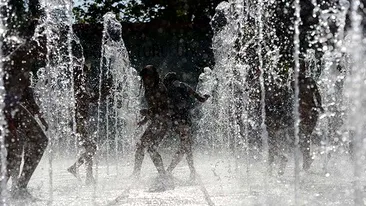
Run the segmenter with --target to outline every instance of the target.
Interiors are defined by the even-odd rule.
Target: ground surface
[[[280,177],[276,175],[266,176],[263,164],[253,159],[242,158],[236,162],[234,158],[224,154],[220,155],[196,155],[196,166],[209,197],[204,195],[199,184],[191,184],[186,181],[189,176],[189,171],[185,160],[179,165],[174,172],[176,186],[175,189],[162,192],[149,192],[148,189],[157,174],[149,157],[145,158],[141,181],[133,181],[130,177],[133,165],[131,157],[120,159],[118,163],[114,160],[101,160],[98,164],[98,174],[96,186],[88,185],[69,174],[65,169],[73,163],[74,158],[55,158],[52,162],[52,170],[50,170],[49,158],[46,154],[34,175],[29,186],[30,191],[40,201],[19,201],[9,200],[10,205],[49,205],[51,198],[50,192],[52,189],[52,205],[65,205],[69,206],[92,205],[164,205],[168,206],[179,205],[208,205],[209,199],[216,205],[230,206],[243,205],[337,205],[354,205],[353,198],[353,164],[348,155],[344,154],[334,154],[327,164],[328,172],[325,172],[324,167],[325,157],[320,155],[317,156],[310,171],[306,173],[300,172],[300,186],[297,198],[295,198],[294,173],[294,162],[290,160],[284,175]],[[164,156],[165,161],[169,162],[172,156]],[[52,172],[52,187],[50,183],[50,171]],[[83,166],[80,171],[82,178],[84,173]],[[249,167],[247,162],[252,162]],[[362,185],[366,185],[365,180]],[[118,201],[114,201],[119,197]]]

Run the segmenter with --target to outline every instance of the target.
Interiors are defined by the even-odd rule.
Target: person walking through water
[[[308,68],[303,60],[300,64],[300,70],[298,78],[299,82],[299,106],[300,122],[299,127],[300,149],[303,155],[303,169],[308,171],[313,161],[310,149],[310,144],[312,137],[313,132],[317,124],[320,114],[320,113],[324,112],[322,105],[322,100],[320,92],[317,84],[315,80],[310,76],[305,75]],[[293,88],[295,83],[292,83]]]
[[[35,101],[33,89],[31,87],[31,69],[37,61],[39,56],[45,53],[45,47],[40,46],[34,41],[28,40],[9,55],[9,60],[4,62],[5,75],[4,76],[4,85],[6,93],[5,98],[4,116],[7,122],[7,127],[8,131],[5,136],[5,143],[7,151],[7,164],[6,177],[0,181],[7,181],[12,178],[11,194],[13,198],[18,199],[33,198],[27,188],[28,184],[42,157],[48,145],[48,139],[43,130],[36,120],[38,116],[45,130],[49,129],[46,121],[43,117],[39,107]],[[23,161],[23,168],[21,171],[21,165]]]
[[[83,67],[79,66],[74,68],[74,88],[76,105],[75,106],[75,116],[76,130],[77,140],[80,146],[82,146],[85,150],[80,156],[74,164],[67,169],[67,170],[77,178],[80,178],[76,170],[85,163],[86,167],[86,184],[91,184],[95,182],[93,175],[93,157],[97,150],[97,145],[95,141],[92,137],[88,136],[87,124],[89,117],[88,111],[89,109],[89,105],[92,101],[91,95],[87,91],[85,81],[85,73],[88,68],[85,64]]]
[[[190,181],[194,181],[196,177],[196,171],[194,165],[192,148],[191,127],[191,117],[190,113],[192,100],[196,99],[202,103],[206,101],[209,97],[207,94],[202,96],[195,91],[188,85],[178,80],[176,73],[170,72],[166,74],[164,80],[164,84],[168,90],[169,104],[170,109],[172,112],[171,119],[172,125],[172,129],[179,135],[180,139],[180,144],[178,150],[175,154],[170,164],[167,169],[167,173],[170,175],[182,159],[185,153],[187,155],[186,157],[190,171]]]
[[[158,152],[157,149],[164,137],[168,129],[169,113],[167,91],[160,78],[156,68],[152,65],[147,65],[139,74],[142,79],[142,83],[145,90],[144,96],[148,107],[147,109],[143,109],[139,112],[145,117],[138,124],[139,127],[150,121],[150,123],[145,131],[136,145],[135,160],[133,175],[135,178],[139,178],[146,148],[159,174],[162,184],[159,184],[160,188],[156,188],[156,190],[164,190],[171,186],[171,182],[168,180],[161,156]]]

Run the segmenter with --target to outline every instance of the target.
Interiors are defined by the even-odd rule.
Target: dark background
[[[116,13],[117,18],[122,24],[123,39],[127,48],[132,66],[139,71],[145,64],[155,64],[163,74],[169,71],[175,71],[188,83],[195,84],[199,75],[206,66],[213,68],[214,64],[213,52],[211,48],[213,33],[210,22],[215,13],[215,8],[222,1],[218,0],[147,0],[122,2],[118,0],[96,0],[92,1],[86,1],[82,4],[73,8],[73,13],[75,18],[74,31],[80,39],[84,49],[84,55],[87,61],[92,64],[92,70],[98,69],[100,58],[103,15],[108,12]],[[277,1],[264,9],[273,11],[269,21],[275,29],[276,37],[272,43],[279,47],[280,55],[279,67],[286,64],[290,66],[293,59],[293,38],[294,10],[293,6],[294,0]],[[29,39],[34,33],[35,25],[39,24],[44,16],[44,12],[40,6],[39,0],[9,0],[9,10],[4,9],[0,12],[6,13],[10,18],[4,20],[9,26],[8,36],[14,35],[24,39]],[[319,23],[317,14],[313,15],[314,7],[310,0],[301,0],[301,5],[300,46],[303,54],[308,48],[314,48],[317,52],[317,57],[321,57],[321,45],[313,42],[315,38],[311,34]],[[325,1],[317,0],[318,5],[322,10],[332,8],[339,9],[339,0],[331,0]],[[34,70],[44,65],[42,59],[37,59],[37,62],[33,63]],[[3,54],[9,53],[14,49],[5,43],[3,47]],[[366,0],[362,0],[360,12],[364,16],[363,5]],[[253,0],[245,2],[255,6],[258,2]],[[331,32],[337,30],[337,25],[331,25]],[[348,19],[348,29],[350,24]]]
[[[205,25],[197,28],[198,25],[188,24],[165,25],[161,23],[124,23],[122,26],[122,34],[124,43],[129,54],[131,65],[138,71],[148,64],[154,64],[160,71],[163,74],[169,71],[175,71],[186,81],[193,85],[197,83],[198,76],[206,66],[212,67],[214,64],[213,53],[211,47],[211,41],[208,37],[212,36],[211,29]],[[87,63],[91,63],[92,68],[98,68],[100,64],[101,44],[103,25],[99,24],[75,24],[73,27],[75,33],[79,37],[84,48],[84,55]]]

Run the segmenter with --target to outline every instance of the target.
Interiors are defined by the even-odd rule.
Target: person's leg
[[[276,130],[272,127],[274,127],[273,125],[269,125],[267,126],[268,136],[268,169],[269,174],[272,174],[273,167],[275,162],[275,157],[278,157],[279,154],[278,149],[278,143],[276,137]]]
[[[20,127],[22,132],[23,131],[26,136],[26,141],[24,149],[24,161],[23,170],[17,182],[16,188],[20,190],[25,190],[31,178],[39,163],[48,144],[48,139],[39,125],[29,113],[20,111],[22,115]]]
[[[145,149],[144,144],[141,142],[140,142],[136,144],[135,161],[133,173],[133,175],[139,176],[140,174],[143,161],[144,157]],[[142,141],[142,137],[141,140],[139,141]]]
[[[158,121],[152,122],[152,133],[151,131],[152,136],[150,138],[150,143],[148,147],[148,151],[153,162],[157,170],[160,175],[165,176],[166,172],[164,168],[163,161],[161,156],[158,152],[157,150],[159,145],[163,139],[167,131],[168,127],[168,126],[166,122],[162,120],[163,121]]]
[[[309,135],[306,134],[306,132],[302,131],[300,133],[300,149],[302,153],[303,157],[303,168],[304,170],[308,170],[309,169],[312,162],[312,159],[310,149],[310,140]]]
[[[178,149],[178,150],[174,155],[172,160],[170,164],[167,169],[168,174],[169,173],[173,173],[172,172],[175,168],[181,161],[182,160],[185,153],[184,148],[184,147],[181,142]]]
[[[84,155],[85,156],[86,172],[86,182],[87,184],[94,183],[95,181],[93,175],[93,161],[94,155],[95,155],[97,150],[97,146],[95,142],[92,140],[87,140],[84,146],[86,151]]]
[[[148,145],[149,146],[151,138],[153,137],[153,124],[151,123],[146,129],[145,131],[138,142],[136,143],[135,160],[134,166],[133,175],[138,177],[140,174],[144,157],[145,155],[145,149]]]
[[[67,170],[69,172],[77,178],[78,178],[77,169],[82,165],[85,163],[86,156],[86,152],[80,155],[80,156],[74,164],[70,166]]]
[[[161,142],[163,139],[168,129],[168,125],[166,121],[162,120],[158,122],[152,123],[153,127],[152,134],[153,134],[150,139],[149,145],[147,147],[151,158],[159,174],[158,178],[156,179],[157,181],[151,189],[150,187],[150,191],[163,191],[167,189],[173,189],[174,187],[174,182],[172,177],[165,172],[163,161],[160,154],[158,152],[158,147]]]
[[[85,138],[88,138],[85,130],[84,123],[81,119],[82,118],[76,118],[76,133],[78,144],[84,147],[85,148],[85,152],[81,154],[79,158],[77,159],[75,163],[68,168],[67,171],[74,175],[77,179],[78,178],[77,171],[80,166],[84,164],[87,158],[87,151],[85,146],[87,145],[86,143],[87,139]]]
[[[80,117],[76,119],[77,126],[76,131],[76,132],[78,136],[78,142],[81,142],[81,145],[85,148],[85,152],[81,154],[77,161],[71,166],[67,170],[74,175],[76,178],[77,176],[77,170],[81,165],[86,164],[86,182],[87,184],[92,183],[94,182],[93,173],[93,158],[97,150],[97,147],[96,142],[88,137],[86,126],[85,118]]]
[[[300,149],[303,156],[303,169],[305,170],[309,170],[311,165],[313,161],[311,154],[310,146],[311,138],[311,128],[308,127],[310,126],[304,125],[302,126],[300,126],[300,136],[299,134],[300,140]]]
[[[17,134],[13,135],[11,131],[10,133],[6,135],[5,139],[5,143],[7,146],[7,162],[6,168],[7,166],[6,174],[5,178],[1,180],[7,182],[11,177],[12,179],[12,190],[16,189],[17,181],[18,181],[18,177],[20,173],[20,169],[22,160],[23,147],[24,147],[23,143],[24,142],[19,139]]]
[[[182,139],[182,132],[181,134],[182,127],[181,125],[177,125],[175,131],[176,129],[176,134],[177,132],[180,138],[180,141],[178,149],[176,153],[175,153],[171,162],[167,169],[167,171],[170,175],[172,172],[175,168],[181,161],[182,160],[185,153],[186,152],[185,149]]]
[[[196,176],[196,170],[194,166],[194,162],[192,146],[192,140],[190,135],[188,134],[184,140],[186,154],[188,155],[186,157],[187,161],[190,171],[190,180],[195,180]]]
[[[15,187],[20,172],[20,168],[22,159],[22,155],[24,144],[24,138],[21,142],[19,134],[17,131],[17,122],[16,120],[17,116],[14,117],[10,114],[13,112],[5,109],[4,113],[7,123],[7,132],[5,133],[4,142],[6,149],[6,163],[5,161],[6,170],[0,176],[5,177],[0,180],[1,185],[5,184],[6,185],[9,179],[12,178],[12,192]]]
[[[77,174],[77,170],[81,165],[86,164],[86,184],[90,184],[95,182],[93,175],[93,158],[96,153],[97,149],[97,145],[95,141],[89,137],[88,136],[86,126],[86,117],[80,116],[76,118],[77,129],[76,127],[76,132],[78,136],[78,142],[81,142],[81,145],[85,148],[85,152],[81,154],[77,161],[71,166],[68,169],[68,171],[78,178]]]
[[[291,138],[292,131],[290,128],[290,130],[283,128],[279,131],[278,131],[277,135],[276,135],[279,142],[276,144],[279,145],[278,152],[279,150],[279,156],[280,160],[278,173],[279,175],[283,175],[285,171],[286,166],[288,161],[287,154],[291,145],[291,142],[289,141]]]
[[[191,178],[195,178],[196,171],[194,165],[193,155],[192,146],[192,141],[190,135],[190,127],[191,126],[182,124],[178,126],[177,131],[179,133],[180,139],[180,145],[169,166],[167,169],[167,173],[171,173],[180,162],[185,154],[187,154],[186,158],[191,174]]]
[[[310,167],[313,161],[310,148],[311,146],[311,136],[314,130],[317,123],[318,117],[318,112],[313,110],[311,110],[307,115],[309,116],[302,115],[302,120],[300,124],[300,149],[303,155],[303,169],[306,170],[310,169]]]

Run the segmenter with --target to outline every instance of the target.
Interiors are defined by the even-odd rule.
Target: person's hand
[[[137,125],[139,127],[143,126],[145,123],[146,125],[147,119],[148,118],[144,118],[144,119],[138,122]]]
[[[211,95],[205,94],[203,97],[201,102],[206,102],[207,100],[210,96]]]

